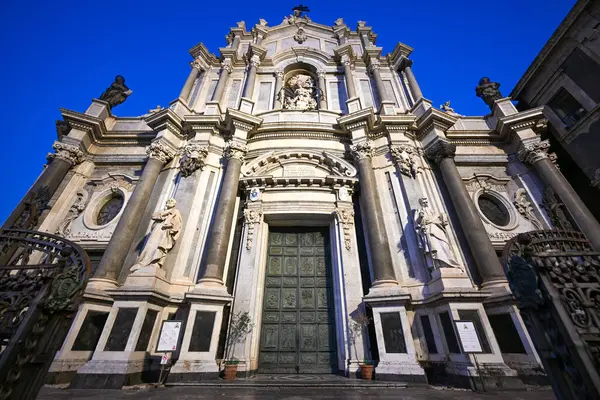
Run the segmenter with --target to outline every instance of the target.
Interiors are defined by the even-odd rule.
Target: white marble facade
[[[119,241],[117,225],[135,191],[147,161],[146,146],[159,142],[172,150],[156,180],[140,220],[130,230],[136,232],[115,280],[95,275],[67,338],[50,371],[57,381],[71,380],[75,386],[113,387],[148,379],[159,367],[160,353],[155,352],[162,320],[183,320],[184,328],[169,379],[184,381],[218,378],[223,346],[230,315],[248,311],[255,328],[234,350],[242,374],[261,373],[261,338],[270,231],[284,227],[328,230],[332,298],[334,367],[343,375],[355,378],[360,361],[375,360],[377,378],[425,382],[425,371],[432,365],[444,365],[449,373],[463,378],[475,373],[473,357],[501,380],[539,374],[539,360],[505,282],[483,289],[481,279],[452,202],[436,164],[425,156],[426,149],[440,139],[456,145],[455,161],[466,191],[477,208],[492,245],[498,251],[517,233],[550,226],[540,205],[541,187],[536,176],[514,156],[520,140],[538,138],[533,129],[542,112],[517,113],[508,99],[498,100],[492,116],[465,117],[435,109],[421,93],[410,69],[411,48],[401,43],[384,56],[371,29],[362,22],[353,30],[340,19],[333,25],[324,25],[303,18],[271,25],[262,20],[253,27],[238,22],[217,57],[200,44],[192,49],[192,72],[181,94],[169,107],[135,118],[114,117],[102,101],[96,100],[87,112],[63,111],[72,131],[63,139],[86,149],[87,160],[67,176],[40,229],[53,233],[70,217],[68,238],[101,256],[109,240]],[[232,225],[224,227],[229,238],[221,284],[200,279],[203,274],[217,210],[231,161],[225,161],[228,143],[237,143],[242,154]],[[373,247],[363,230],[370,222],[357,161],[352,158],[351,146],[369,144],[370,160],[384,224],[385,242],[391,257],[394,284],[372,287],[378,269],[373,267]],[[175,199],[184,224],[162,267],[129,273],[152,227],[151,215],[163,209],[168,198]],[[444,216],[450,249],[457,263],[451,269],[428,262],[413,223],[422,197],[426,197],[432,210]],[[490,350],[470,357],[450,347],[440,314],[447,312],[454,321],[462,310],[477,311]],[[507,332],[491,324],[487,315],[509,315],[523,350],[516,354],[504,352],[496,336]],[[374,321],[355,345],[350,345],[352,315],[365,308]],[[300,73],[313,86],[286,88],[287,81]],[[499,207],[502,214],[492,221],[481,207]],[[385,321],[399,321],[392,340]],[[198,160],[191,160],[184,149],[193,144]],[[112,211],[102,208],[116,196],[115,204]],[[86,203],[77,203],[81,189],[86,193]],[[130,318],[118,316],[122,309],[130,309]],[[306,37],[298,42],[299,22]],[[90,311],[96,311],[96,325],[91,323]],[[81,337],[84,325],[94,326]]]

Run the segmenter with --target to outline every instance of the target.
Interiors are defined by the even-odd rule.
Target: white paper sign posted
[[[165,321],[162,326],[162,327],[156,352],[163,352],[176,351],[181,327],[182,324],[181,321]]]
[[[164,365],[168,363],[169,358],[168,354],[163,354],[161,358],[161,365]]]
[[[471,321],[455,321],[456,326],[457,330],[462,346],[464,353],[475,353],[482,352],[482,348],[473,322]]]

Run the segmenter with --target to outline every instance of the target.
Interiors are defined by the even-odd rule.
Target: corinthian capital
[[[374,71],[378,71],[380,68],[381,67],[380,62],[378,59],[371,59],[368,68],[369,72],[374,73]]]
[[[225,58],[221,64],[222,68],[222,69],[230,73],[233,71],[233,67],[231,59],[226,58],[226,60]]]
[[[354,69],[355,65],[354,61],[349,55],[345,54],[341,57],[341,61],[342,65],[347,66],[348,66],[352,69]]]
[[[447,158],[454,158],[456,150],[456,146],[443,140],[439,140],[431,146],[425,150],[425,155],[436,164],[440,163],[442,159]]]
[[[199,69],[197,70],[202,71],[202,65],[199,59],[197,58],[195,58],[190,64],[191,67],[194,68]]]
[[[56,141],[53,145],[53,149],[57,152],[54,154],[50,153],[48,156],[49,161],[55,158],[64,160],[68,162],[73,166],[77,165],[85,160],[85,156],[83,152],[76,146]]]
[[[527,164],[533,164],[538,161],[543,159],[548,158],[548,151],[550,147],[550,144],[548,140],[541,141],[532,143],[522,144],[517,153],[517,156],[520,161]]]
[[[171,148],[161,141],[155,141],[150,144],[146,149],[146,153],[149,158],[153,158],[158,160],[165,164],[167,163],[174,157],[175,153]]]
[[[370,141],[364,141],[366,142],[359,143],[351,146],[351,150],[352,154],[356,161],[359,161],[365,158],[369,158],[372,157],[373,151],[372,146]]]
[[[257,55],[255,54],[251,56],[248,63],[250,68],[251,67],[257,68],[260,64],[260,57]]]
[[[197,144],[187,144],[183,149],[179,167],[181,176],[185,177],[189,177],[197,170],[204,166],[204,161],[208,153],[208,147]]]
[[[282,79],[284,75],[284,71],[281,69],[276,69],[275,71],[275,75],[276,77]]]
[[[249,151],[245,145],[230,141],[227,145],[225,155],[227,159],[237,159],[243,162],[245,158],[245,154]]]

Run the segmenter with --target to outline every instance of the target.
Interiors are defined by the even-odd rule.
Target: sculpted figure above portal
[[[147,241],[135,264],[130,269],[131,273],[139,269],[148,266],[157,266],[161,268],[167,254],[173,247],[179,236],[182,226],[182,220],[180,212],[175,208],[176,204],[176,200],[172,198],[167,200],[165,209],[156,213],[152,216],[153,224]]]
[[[100,100],[103,100],[107,102],[111,108],[118,105],[123,103],[126,99],[132,92],[125,84],[125,79],[122,75],[117,75],[114,82],[105,91],[100,97]]]
[[[435,212],[430,206],[427,198],[420,198],[419,202],[421,209],[416,212],[415,221],[415,228],[418,234],[420,247],[423,251],[428,263],[428,267],[432,269],[445,268],[459,268],[459,264],[456,260],[451,247],[446,227],[448,224],[447,218],[444,214]]]
[[[297,74],[287,80],[285,91],[285,95],[284,108],[292,110],[315,110],[317,107],[317,103],[315,97],[315,89],[314,80],[309,75],[301,74]]]

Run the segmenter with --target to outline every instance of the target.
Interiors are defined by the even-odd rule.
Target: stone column
[[[29,190],[23,199],[8,217],[2,226],[2,229],[35,229],[37,224],[37,219],[44,210],[48,202],[70,169],[84,161],[85,157],[83,152],[76,146],[61,142],[56,141],[52,146],[56,153],[48,155],[49,164],[33,185]],[[24,218],[24,211],[29,208],[32,213],[28,218]]]
[[[246,80],[246,85],[242,96],[248,99],[252,99],[256,78],[257,69],[260,63],[260,57],[254,53],[250,58],[248,66],[248,70]]]
[[[233,68],[231,59],[226,58],[222,63],[222,67],[220,76],[214,93],[212,99],[214,101],[220,102],[224,93],[228,79],[230,73],[232,72]]]
[[[347,87],[348,95],[349,99],[357,97],[357,94],[353,74],[353,69],[354,63],[348,55],[343,55],[341,60],[343,65],[345,78]]]
[[[369,69],[373,76],[375,83],[376,88],[380,102],[382,103],[386,101],[389,101],[387,93],[381,76],[380,69],[380,65],[379,60],[371,59],[369,66]]]
[[[532,166],[545,184],[552,188],[569,211],[569,213],[595,249],[600,252],[600,225],[579,197],[570,184],[552,162],[547,153],[549,149],[550,145],[548,141],[536,141],[532,143],[522,143],[517,155],[520,161]]]
[[[192,89],[196,80],[200,74],[201,69],[197,59],[190,63],[192,68],[188,77],[180,93],[179,98],[183,99],[186,103]]]
[[[504,271],[489,238],[478,211],[467,191],[454,161],[456,146],[442,140],[438,141],[425,150],[426,156],[439,166],[443,180],[448,191],[462,229],[467,241],[482,280],[483,286],[506,281]]]
[[[408,81],[409,87],[413,95],[415,103],[422,99],[423,95],[414,75],[411,68],[412,60],[406,60],[405,66],[403,70],[405,73]]]
[[[320,91],[320,98],[319,109],[322,110],[328,109],[327,108],[326,89],[326,85],[325,80],[326,72],[321,70],[317,72],[318,78],[318,83]]]
[[[351,147],[353,155],[357,164],[357,168],[359,173],[360,193],[361,202],[364,212],[366,233],[370,250],[371,259],[374,281],[371,287],[395,285],[398,285],[395,275],[387,235],[385,229],[384,219],[371,159],[372,155],[372,148],[369,141],[365,141]]]
[[[160,140],[154,142],[147,148],[146,152],[149,157],[141,176],[119,220],[94,276],[93,280],[106,281],[116,284],[128,252],[132,244],[142,216],[148,204],[152,190],[162,169],[174,156],[175,152],[167,145]]]
[[[283,78],[284,74],[283,70],[279,69],[275,71],[275,79],[276,77],[275,86],[275,107],[279,109],[283,108],[283,100],[281,91],[283,87]]]
[[[206,266],[199,280],[199,283],[211,286],[223,286],[223,276],[234,215],[239,180],[241,168],[247,148],[243,145],[235,142],[229,142],[226,152],[227,164],[221,188],[208,243],[207,244]]]

